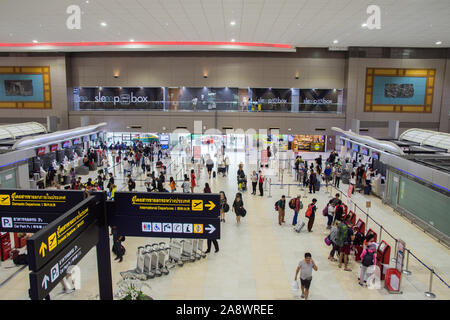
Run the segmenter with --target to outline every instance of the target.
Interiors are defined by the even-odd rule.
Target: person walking
[[[132,178],[130,174],[128,174],[128,183],[127,181],[128,186],[128,190],[131,192],[136,188],[136,184],[134,180]]]
[[[278,215],[278,222],[280,226],[285,222],[284,220],[285,212],[286,200],[285,195],[282,195],[281,199],[277,201]]]
[[[298,215],[299,211],[303,208],[303,203],[301,201],[301,196],[299,195],[293,200],[295,200],[294,215],[292,223],[293,226],[297,225]]]
[[[312,169],[309,178],[309,193],[312,193],[312,190],[315,194],[316,189],[316,185],[317,181],[315,172]]]
[[[307,229],[308,227],[308,232],[312,232],[312,228],[314,223],[315,217],[315,213],[317,209],[316,205],[317,201],[317,199],[313,198],[311,203],[308,206],[308,208],[306,212],[305,211],[305,216],[309,219],[308,222]]]
[[[339,189],[339,186],[342,173],[342,169],[340,165],[337,165],[335,171],[335,181],[334,186]]]
[[[327,222],[327,229],[331,229],[331,226],[334,219],[335,209],[335,204],[334,199],[331,199],[327,205],[327,207],[326,209],[328,221]]]
[[[297,281],[297,278],[300,271],[300,278],[302,294],[301,297],[306,299],[307,301],[309,294],[309,290],[312,279],[312,270],[318,271],[318,267],[317,266],[312,258],[312,256],[308,251],[304,256],[304,260],[300,261],[296,270],[295,276],[294,280]]]
[[[204,192],[205,193],[211,193],[211,191],[210,187],[208,183],[205,183]]]
[[[324,171],[324,172],[326,187],[328,187],[328,182],[331,181],[331,176],[332,170],[330,166],[331,165],[327,165]]]
[[[264,179],[265,179],[263,175],[262,176],[262,172],[263,171],[259,170],[259,175],[258,173],[259,179],[258,177],[259,188],[260,196],[263,196],[263,187]]]
[[[183,193],[189,193],[191,189],[191,185],[189,181],[189,178],[186,176],[184,181],[182,185]]]
[[[112,226],[111,229],[111,233],[113,237],[113,245],[112,252],[116,254],[116,258],[113,260],[119,260],[119,262],[122,262],[123,258],[123,254],[124,255],[126,250],[122,244],[123,241],[125,241],[125,237],[118,234],[116,226]]]
[[[194,169],[191,169],[191,173],[190,176],[191,180],[190,183],[191,193],[194,193],[194,191],[196,184],[195,180],[196,178],[194,171]]]
[[[245,215],[245,210],[244,205],[242,199],[242,194],[238,192],[239,193],[236,193],[235,199],[232,206],[232,210],[235,212],[236,216],[236,221],[239,226],[240,222],[240,218]]]
[[[338,222],[335,221],[332,226],[328,237],[331,243],[332,247],[328,259],[332,261],[338,261],[334,257],[336,251],[339,251],[339,247],[336,244],[336,239],[338,230],[337,225],[338,227]]]
[[[208,171],[209,178],[211,178],[211,173],[214,166],[214,162],[211,158],[210,155],[206,161],[207,173]]]
[[[170,177],[170,183],[169,183],[171,190],[172,193],[176,191],[176,183],[174,179],[172,178],[174,177]]]
[[[251,174],[252,190],[252,195],[256,195],[256,187],[258,183],[258,175],[255,170],[254,172],[253,170],[252,176]]]
[[[228,212],[229,208],[229,206],[227,202],[227,199],[224,192],[222,191],[221,190],[219,194],[220,196],[220,220],[221,222],[225,222],[225,213]]]
[[[147,190],[147,192],[151,192],[152,190],[152,186],[151,188],[152,182],[152,177],[150,173],[148,173],[146,178],[144,184]]]

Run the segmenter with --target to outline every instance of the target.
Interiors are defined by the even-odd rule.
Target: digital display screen
[[[363,147],[361,147],[361,153],[366,156],[370,155],[369,154],[369,150],[367,148]]]
[[[386,243],[382,242],[381,242],[378,249],[381,253],[382,252],[384,251],[386,247]]]
[[[73,140],[73,145],[76,145],[81,143],[81,140],[78,138],[74,139]]]
[[[346,145],[347,149],[351,149],[351,142],[350,141],[346,141]]]
[[[355,144],[353,146],[353,150],[357,152],[359,151],[359,145]]]
[[[377,152],[372,152],[372,158],[376,160],[380,159],[379,158],[379,153]]]
[[[89,140],[88,136],[83,136],[82,139],[83,142],[87,142]]]
[[[37,148],[36,151],[37,156],[44,155],[46,152],[46,148],[44,147],[39,147],[41,148]]]
[[[91,136],[90,134],[90,139],[91,141],[95,141],[97,138],[97,134],[92,134]]]
[[[68,148],[70,145],[70,141],[64,141],[62,144],[62,148]]]
[[[290,142],[294,141],[294,136],[292,135],[288,135],[288,142]]]
[[[50,145],[50,151],[53,152],[57,151],[58,149],[58,145],[56,144],[54,145]]]

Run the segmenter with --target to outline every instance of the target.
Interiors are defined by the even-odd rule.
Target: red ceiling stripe
[[[261,43],[239,42],[218,42],[196,41],[137,41],[133,42],[125,41],[115,41],[110,42],[62,42],[40,43],[0,43],[0,47],[10,47],[14,48],[21,47],[35,47],[39,46],[62,47],[74,47],[97,46],[134,46],[138,45],[147,46],[221,46],[244,47],[264,47],[286,49],[292,49],[293,46],[286,44]]]

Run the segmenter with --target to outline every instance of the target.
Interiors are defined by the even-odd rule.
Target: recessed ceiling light
[[[104,27],[108,25],[107,24],[106,22],[101,22],[100,25]]]
[[[237,23],[235,21],[231,21],[230,24],[232,26],[233,26]]]
[[[439,45],[443,44],[442,43],[442,41],[438,41],[434,44]]]
[[[88,0],[84,1],[88,4],[90,2]]]
[[[338,40],[334,40],[333,43],[333,44],[337,44],[339,41]]]
[[[360,26],[364,28],[365,27],[367,27],[367,23],[364,23]]]
[[[234,37],[232,40],[231,38],[231,42],[235,42],[235,41]]]
[[[136,41],[133,39],[128,40],[131,42],[132,42]]]
[[[38,41],[36,40],[32,40],[33,43],[38,43]]]

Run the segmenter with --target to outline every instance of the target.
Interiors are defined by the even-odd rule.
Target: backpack
[[[371,251],[367,251],[363,258],[362,263],[363,266],[368,267],[372,265],[373,265],[373,259],[375,252]]]
[[[358,246],[362,246],[363,242],[364,242],[365,238],[364,234],[360,232],[357,232],[355,236],[355,238],[353,242],[354,245]]]
[[[229,207],[228,203],[226,203],[223,205],[223,209],[225,213],[229,211],[230,207]]]
[[[328,208],[329,204],[327,204],[326,207],[325,206],[322,212],[323,216],[328,216]]]
[[[275,211],[278,211],[279,208],[278,203],[280,201],[276,201],[275,204],[274,209],[275,207]]]
[[[312,209],[314,205],[312,204],[310,204],[307,209],[305,213],[305,216],[309,218],[312,214],[313,210],[312,212]]]
[[[348,231],[348,227],[343,223],[342,223],[338,226],[338,230],[336,238],[336,245],[340,247],[342,247],[346,244]]]
[[[291,209],[295,209],[296,205],[296,198],[294,198],[289,201],[289,206]]]

